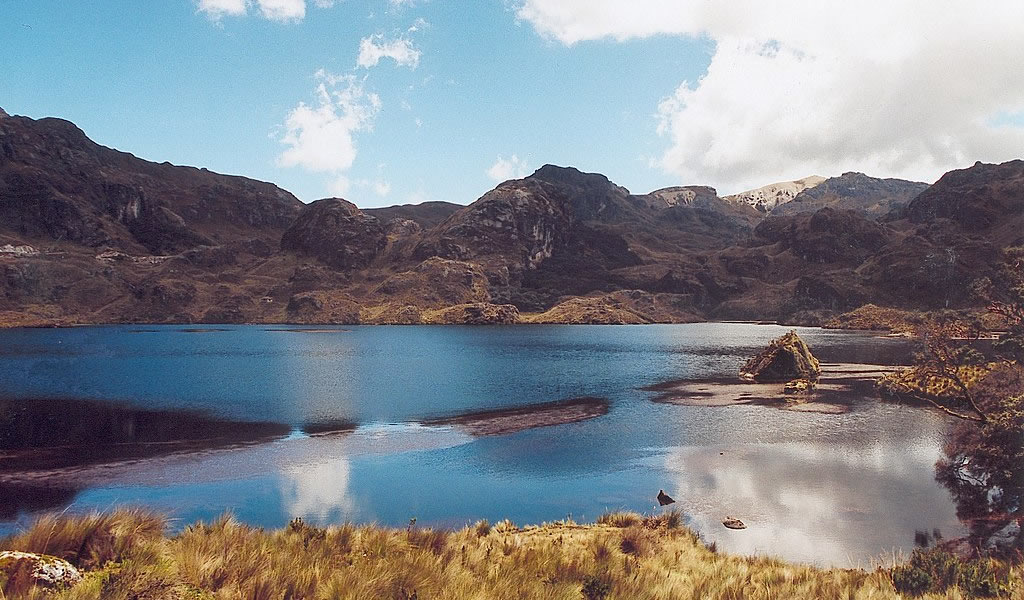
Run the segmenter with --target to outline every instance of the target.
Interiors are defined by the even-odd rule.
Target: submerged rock
[[[0,551],[0,579],[5,589],[13,591],[18,590],[23,590],[35,585],[47,588],[64,588],[73,586],[82,580],[82,576],[78,569],[65,560],[53,556],[17,551]]]
[[[809,382],[817,381],[820,371],[819,362],[811,353],[807,345],[793,330],[781,337],[772,341],[766,349],[748,361],[739,371],[742,378],[758,382],[788,382],[799,379],[805,379]]]

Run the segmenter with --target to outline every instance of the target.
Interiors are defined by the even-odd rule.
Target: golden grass
[[[321,529],[297,522],[274,532],[248,526],[226,516],[210,524],[197,524],[170,538],[161,535],[165,522],[160,516],[138,511],[122,511],[106,515],[43,518],[25,533],[0,542],[0,548],[39,551],[62,556],[87,570],[85,581],[71,589],[55,592],[50,597],[66,600],[191,598],[196,599],[417,599],[694,599],[898,599],[887,570],[822,569],[786,563],[776,559],[732,556],[714,552],[679,522],[678,512],[650,518],[629,513],[613,513],[588,526],[566,521],[521,528],[506,520],[492,526],[483,522],[453,532],[411,527],[401,529],[349,524]],[[27,590],[6,590],[6,598],[43,598],[47,594],[35,588]],[[1011,598],[1024,599],[1019,568],[1014,572]],[[944,595],[923,598],[964,598],[955,588]]]

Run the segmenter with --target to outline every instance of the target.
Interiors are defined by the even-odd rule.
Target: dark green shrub
[[[893,568],[892,575],[894,587],[899,593],[913,596],[917,596],[925,594],[932,588],[933,582],[932,576],[927,572],[919,568],[908,565],[904,565]]]
[[[597,576],[586,576],[583,581],[583,585],[581,591],[582,595],[585,600],[604,600],[611,591],[611,583],[604,578]]]
[[[898,592],[913,596],[922,595],[928,592],[943,593],[951,587],[957,587],[969,597],[991,597],[1000,595],[1008,589],[1009,577],[1009,569],[997,561],[986,558],[964,560],[947,551],[938,549],[923,550],[919,549],[914,551],[908,563],[894,568],[891,573],[894,586]]]

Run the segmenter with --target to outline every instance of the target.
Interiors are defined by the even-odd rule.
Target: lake
[[[659,488],[674,496],[689,525],[724,551],[770,555],[825,565],[860,566],[914,547],[915,532],[938,530],[948,538],[963,533],[948,492],[933,480],[948,420],[932,411],[865,398],[843,414],[796,413],[769,406],[683,406],[657,402],[645,387],[669,380],[732,377],[745,360],[790,328],[736,322],[680,325],[449,327],[124,326],[0,330],[0,412],[7,411],[5,451],[0,452],[0,536],[16,530],[42,511],[104,509],[139,504],[169,513],[176,527],[229,512],[255,526],[280,527],[296,516],[313,523],[370,522],[457,527],[481,519],[535,523],[566,518],[589,522],[608,510],[656,511]],[[903,363],[909,356],[908,342],[862,333],[796,328],[822,362]],[[32,440],[74,437],[80,429],[107,441],[100,447],[63,441],[47,455],[32,451]],[[735,532],[720,525],[726,515],[742,519],[749,528]],[[576,398],[589,400],[531,410],[522,407]]]

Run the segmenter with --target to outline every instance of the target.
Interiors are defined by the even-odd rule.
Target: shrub
[[[597,576],[588,576],[584,578],[581,593],[585,600],[602,600],[607,597],[611,590],[611,584],[606,578]]]
[[[964,560],[947,551],[934,548],[929,550],[915,549],[908,564],[895,567],[891,572],[894,588],[901,593],[914,596],[922,595],[928,592],[943,593],[950,588],[956,587],[971,597],[991,597],[999,595],[1008,589],[1009,579],[1008,568],[993,560],[986,558]]]

